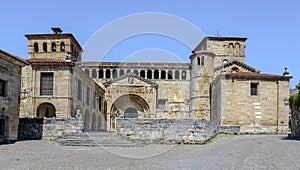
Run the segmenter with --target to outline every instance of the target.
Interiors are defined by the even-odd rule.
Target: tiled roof
[[[234,64],[235,64],[244,68],[250,71],[257,73],[261,72],[260,71],[242,62],[235,60],[230,62],[229,62],[220,66],[216,68],[215,67],[215,71],[220,70],[223,68],[225,68]]]
[[[244,72],[239,72],[235,73],[226,73],[225,76],[227,78],[231,78],[248,79],[270,79],[283,80],[290,79],[293,77],[291,76],[285,76],[281,75],[267,74],[256,73]]]
[[[91,65],[104,66],[108,66],[129,67],[133,66],[140,67],[174,67],[188,67],[192,65],[189,63],[160,63],[152,62],[154,63],[144,62],[77,62],[77,64]]]
[[[12,54],[0,49],[0,53],[1,53],[14,59],[24,64],[28,65],[29,64],[26,60],[22,58]]]
[[[48,58],[34,58],[26,60],[30,63],[72,63],[65,60],[60,60]]]

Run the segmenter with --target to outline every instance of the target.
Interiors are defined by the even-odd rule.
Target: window
[[[154,70],[154,79],[159,79],[159,70]]]
[[[102,98],[103,97],[99,96],[98,101],[99,111],[103,110],[102,109]]]
[[[161,70],[161,79],[166,79],[166,71],[165,70]]]
[[[179,79],[179,74],[180,76],[179,70],[176,70],[175,73],[175,79]]]
[[[47,52],[47,43],[45,41],[43,44],[43,51],[46,52]]]
[[[258,83],[251,83],[250,88],[250,94],[253,95],[258,95]]]
[[[87,87],[86,90],[86,104],[89,105],[90,105],[90,87]]]
[[[200,65],[200,59],[201,58],[197,57],[197,65]]]
[[[140,72],[140,76],[144,78],[145,78],[145,70],[141,70]]]
[[[122,68],[119,72],[119,76],[123,76],[125,73],[125,72]]]
[[[65,46],[64,42],[61,42],[60,45],[60,51],[64,52],[65,50]]]
[[[34,52],[38,52],[39,51],[38,47],[38,43],[34,43]]]
[[[111,75],[110,69],[107,69],[105,72],[105,77],[106,79],[110,79]]]
[[[85,73],[89,76],[90,76],[90,70],[89,69],[85,69]]]
[[[96,69],[92,69],[92,78],[97,78],[97,73]]]
[[[40,95],[53,95],[53,73],[41,73],[40,91]]]
[[[100,69],[99,72],[99,77],[100,79],[104,78],[104,74],[103,69]]]
[[[204,65],[204,56],[201,56],[201,65]]]
[[[168,79],[173,79],[173,72],[174,71],[170,70],[168,72]]]
[[[147,70],[147,79],[152,79],[152,70]]]
[[[93,108],[96,109],[96,92],[94,92],[93,101]]]
[[[53,41],[51,46],[52,52],[56,52],[56,43],[54,42]]]
[[[6,95],[6,81],[0,80],[0,96],[5,97]]]
[[[79,101],[82,101],[82,81],[78,80],[78,89],[77,87],[78,91],[77,98]]]
[[[163,111],[165,110],[165,106],[166,100],[161,99],[159,100],[158,101],[158,110]]]
[[[138,70],[134,70],[133,73],[137,75],[138,75]]]
[[[113,69],[113,78],[117,78],[118,76],[118,71],[115,69]]]
[[[231,70],[232,73],[236,73],[240,71],[239,70],[237,67],[233,67]]]
[[[186,76],[186,72],[187,71],[183,70],[181,75],[183,80],[185,80],[187,75]]]

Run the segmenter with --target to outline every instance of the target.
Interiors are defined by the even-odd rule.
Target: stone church
[[[292,78],[286,70],[282,75],[265,74],[246,64],[245,48],[247,38],[235,37],[205,37],[193,51],[189,57],[190,63],[157,63],[111,62],[83,62],[81,57],[82,47],[71,33],[62,33],[61,28],[54,28],[52,34],[29,34],[25,35],[28,40],[28,66],[23,67],[21,89],[27,92],[25,98],[20,101],[20,117],[53,117],[58,118],[79,117],[84,119],[84,130],[115,130],[117,118],[155,118],[159,119],[172,118],[201,118],[211,121],[220,126],[239,126],[242,132],[270,132],[288,132],[288,120],[289,107],[287,102],[290,86],[288,81]]]

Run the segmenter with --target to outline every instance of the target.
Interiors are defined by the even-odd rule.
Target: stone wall
[[[45,139],[49,139],[51,140],[63,135],[68,134],[77,133],[81,133],[83,129],[83,126],[82,121],[78,120],[80,119],[69,118],[65,119],[61,118],[20,118],[19,121],[18,140],[26,140]]]
[[[299,138],[300,140],[300,108],[296,106],[292,106],[291,111],[291,134],[293,138]]]
[[[169,144],[202,144],[216,135],[217,131],[217,127],[215,124],[204,119],[117,119],[117,132],[124,136],[128,136],[132,140],[139,142],[146,143]]]

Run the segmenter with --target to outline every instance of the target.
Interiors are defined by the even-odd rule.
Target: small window
[[[239,68],[235,67],[234,66],[231,70],[232,73],[235,73],[239,72]]]
[[[87,87],[86,90],[86,105],[90,105],[90,87]]]
[[[40,88],[40,95],[53,95],[53,73],[41,73]]]
[[[132,72],[136,75],[138,75],[138,70],[135,70]]]
[[[165,70],[161,70],[161,79],[166,79],[166,71]]]
[[[250,88],[250,94],[254,96],[254,95],[258,95],[258,83],[251,83]]]
[[[45,41],[43,44],[43,51],[46,52],[47,52],[47,43]]]
[[[34,52],[38,52],[39,51],[38,47],[38,43],[34,43]]]
[[[103,69],[100,69],[99,72],[99,77],[100,79],[104,78],[104,74]]]
[[[107,69],[105,72],[105,77],[106,79],[110,79],[111,78],[111,74],[110,69]]]
[[[125,73],[125,72],[122,68],[119,72],[119,76],[123,76]]]
[[[63,52],[65,51],[65,44],[66,43],[62,42],[60,44],[60,51]]]
[[[140,77],[146,78],[145,77],[145,70],[141,70],[140,73]]]
[[[159,70],[154,70],[154,79],[159,79]]]
[[[51,46],[52,52],[56,52],[56,43],[54,42],[52,42]]]
[[[175,79],[179,79],[179,74],[180,76],[179,70],[175,70]]]
[[[78,80],[78,84],[77,91],[78,89],[77,98],[79,101],[82,101],[82,81]]]
[[[173,79],[173,72],[174,71],[170,70],[168,72],[168,79]]]
[[[102,97],[100,95],[98,98],[98,103],[99,111],[102,111]]]
[[[186,71],[184,69],[181,74],[183,80],[185,80],[187,75],[186,76]]]
[[[201,65],[204,65],[204,56],[201,56]]]
[[[115,69],[113,69],[113,78],[117,78],[118,76],[118,71]]]
[[[147,73],[147,79],[152,79],[152,70],[148,70]]]
[[[96,69],[92,69],[92,78],[97,78],[97,73]]]
[[[6,81],[0,80],[0,96],[5,97],[6,95]]]
[[[126,74],[130,73],[131,71],[129,68],[126,72]]]
[[[197,57],[197,65],[200,65],[200,59],[201,58]]]
[[[163,99],[159,99],[161,100],[158,100],[158,110],[160,111],[164,111],[165,109],[166,100]]]

